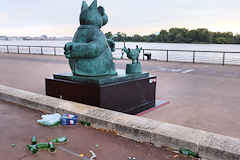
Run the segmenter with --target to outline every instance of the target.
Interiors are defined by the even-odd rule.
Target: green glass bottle
[[[79,121],[81,125],[90,127],[91,125],[91,123],[86,121]]]
[[[38,152],[38,149],[36,145],[27,145],[28,150],[32,152],[32,154],[34,154]]]
[[[79,121],[81,125],[85,125],[85,121]]]
[[[48,148],[49,152],[55,152],[56,150],[55,146],[54,146],[53,142],[49,142],[48,144],[49,146],[49,150]]]
[[[37,144],[37,140],[36,136],[32,136],[32,145],[33,145]]]
[[[90,127],[91,125],[91,123],[90,122],[86,122],[86,126]]]
[[[49,147],[49,143],[38,143],[37,145],[36,143],[36,147],[39,149],[48,149]]]
[[[67,137],[63,136],[65,137],[61,137],[51,140],[50,142],[58,144],[56,143],[63,143],[67,142],[68,138],[67,140]]]
[[[185,155],[190,156],[197,158],[199,158],[199,157],[198,153],[192,151],[188,149],[182,148],[180,148],[179,151],[180,153]]]

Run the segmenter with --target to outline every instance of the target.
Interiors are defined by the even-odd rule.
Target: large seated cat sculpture
[[[72,71],[73,75],[78,76],[88,76],[92,77],[97,76],[101,76],[116,75],[117,73],[115,69],[115,65],[113,62],[112,52],[115,48],[115,44],[112,40],[107,40],[104,34],[100,29],[102,26],[106,25],[108,21],[108,17],[105,12],[104,8],[100,6],[97,8],[97,0],[94,0],[90,6],[83,0],[79,21],[80,19],[80,25],[74,36],[72,42],[65,43],[64,51],[65,57],[69,60],[69,64]]]

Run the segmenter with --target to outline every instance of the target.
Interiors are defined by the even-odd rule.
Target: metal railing
[[[40,55],[48,54],[52,54],[56,56],[58,52],[57,51],[58,49],[63,50],[64,48],[65,47],[57,46],[36,46],[20,45],[0,45],[0,52],[9,53],[26,54],[42,54]],[[41,50],[37,52],[36,53],[36,49]],[[46,50],[47,48],[47,52]],[[52,48],[52,52],[51,50]],[[60,53],[59,55],[61,55]]]
[[[175,62],[179,62],[179,61],[183,62],[190,62],[194,64],[197,63],[204,63],[204,61],[209,61],[206,63],[217,63],[224,65],[225,65],[227,61],[227,64],[231,64],[240,65],[240,51],[235,52],[231,51],[218,51],[198,50],[178,50],[160,49],[143,49],[142,52],[142,59],[145,60],[144,56],[149,56],[149,54],[151,58],[149,59],[153,60],[157,60],[169,62],[170,61]],[[158,55],[163,54],[161,55],[165,55],[161,57],[163,58],[152,58],[153,52]],[[170,58],[171,53],[172,54],[174,54],[173,58]],[[185,59],[181,57],[185,57],[183,56],[188,57],[188,61],[187,60],[187,58]],[[181,54],[181,56],[177,57],[176,54]],[[121,48],[116,48],[119,50],[121,50]],[[216,59],[214,60],[211,62],[211,59]],[[213,56],[217,56],[216,55],[218,54],[217,58]],[[188,54],[187,56],[183,54]]]
[[[181,62],[189,62],[194,64],[197,63],[216,63],[224,65],[227,64],[231,64],[240,65],[240,51],[238,52],[219,51],[195,50],[180,50],[158,49],[150,49],[144,48],[142,51],[140,56],[141,56],[144,61],[144,56],[146,56],[150,55],[150,59],[152,60],[156,60],[170,62],[168,61]],[[17,45],[0,45],[0,52],[5,53],[27,54],[38,54],[45,55],[43,54],[58,55],[63,55],[64,49],[64,47],[60,46],[39,46]],[[118,54],[121,55],[121,48],[116,48],[116,52],[112,55]]]

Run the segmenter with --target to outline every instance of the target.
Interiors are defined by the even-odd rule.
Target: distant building
[[[57,37],[56,40],[66,40],[64,41],[68,40],[72,40],[73,37],[67,36],[63,37]]]
[[[14,36],[12,37],[8,37],[8,40],[23,40],[23,38],[22,37],[18,37]]]
[[[46,35],[41,35],[40,38],[40,40],[48,40],[48,36]]]
[[[31,40],[36,40],[37,41],[42,40],[41,37],[31,37]]]
[[[0,36],[0,40],[8,40],[8,37],[6,36]]]
[[[48,40],[55,41],[53,40],[60,41],[71,41],[72,39],[73,38],[69,36],[61,37],[49,37],[46,35],[42,35],[38,37],[25,36],[21,37],[14,36],[10,37],[4,36],[0,36],[0,40],[7,40],[12,41],[16,40],[14,41],[19,40],[28,40],[43,41]]]
[[[48,40],[56,40],[56,37],[48,37]]]
[[[23,40],[32,40],[32,38],[28,36],[27,37],[23,37]]]

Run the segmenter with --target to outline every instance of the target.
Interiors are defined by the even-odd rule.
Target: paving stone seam
[[[55,98],[34,93],[5,86],[0,85],[0,100],[13,103],[36,110],[51,113],[70,113],[77,114],[80,120],[83,120],[91,122],[93,128],[106,130],[123,137],[143,143],[150,143],[157,147],[166,146],[175,149],[182,147],[186,148],[199,153],[202,158],[213,160],[240,160],[240,139],[230,137],[208,132],[202,130],[189,128],[177,125],[152,120],[137,116],[129,115],[96,107],[72,102]]]

